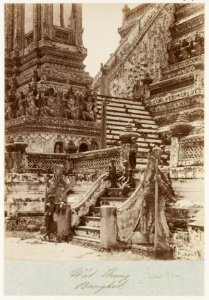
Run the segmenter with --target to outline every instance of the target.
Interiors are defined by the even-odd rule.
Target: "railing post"
[[[102,248],[109,249],[113,248],[117,246],[117,235],[116,216],[116,207],[110,206],[101,206],[100,210],[101,214],[100,235],[100,244]]]
[[[170,128],[171,133],[172,135],[171,140],[171,144],[170,163],[170,168],[174,168],[178,167],[179,155],[179,151],[180,147],[179,143],[181,138],[189,134],[193,128],[193,127],[189,122],[185,114],[184,113],[180,113],[176,121]]]

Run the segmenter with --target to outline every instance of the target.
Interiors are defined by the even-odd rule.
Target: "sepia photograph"
[[[4,133],[4,233],[5,291],[6,295],[55,295],[56,283],[50,285],[50,294],[45,286],[35,290],[37,275],[21,291],[14,278],[21,276],[14,262],[21,266],[24,278],[30,273],[24,271],[24,262],[28,263],[34,272],[46,262],[48,273],[53,264],[69,263],[68,275],[74,295],[102,295],[114,293],[114,295],[164,295],[163,291],[146,288],[145,294],[136,288],[131,291],[131,278],[135,276],[139,286],[145,287],[144,279],[134,273],[135,268],[147,271],[147,266],[159,263],[161,267],[156,267],[155,273],[148,273],[146,280],[157,286],[157,279],[170,280],[170,291],[164,293],[169,295],[202,295],[204,279],[203,267],[204,259],[204,59],[204,16],[205,4],[185,1],[165,3],[132,2],[128,3],[72,3],[68,2],[58,3],[4,3],[4,116],[5,120]],[[196,277],[196,283],[184,284],[182,269],[192,278]],[[171,279],[183,283],[179,290],[171,283]],[[160,270],[167,270],[162,275],[156,272]],[[63,294],[69,295],[69,291],[63,289]]]

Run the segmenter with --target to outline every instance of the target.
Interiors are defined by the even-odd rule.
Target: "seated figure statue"
[[[45,105],[43,106],[42,113],[44,116],[57,117],[62,116],[62,105],[61,101],[58,101],[58,100],[53,89],[54,88],[49,88],[49,89],[44,97]]]
[[[23,98],[23,94],[21,93],[17,95],[17,101],[18,107],[17,116],[20,117],[25,115],[26,113],[25,103],[25,99]]]
[[[39,110],[36,106],[34,100],[32,100],[29,102],[29,106],[26,108],[26,115],[34,116],[38,116],[38,112]]]

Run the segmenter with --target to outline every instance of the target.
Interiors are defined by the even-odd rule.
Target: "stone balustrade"
[[[6,169],[8,173],[12,171],[23,173],[27,172],[31,173],[38,172],[49,173],[53,173],[54,167],[61,164],[65,166],[65,173],[86,174],[90,174],[95,173],[100,174],[107,170],[110,159],[113,158],[116,160],[116,165],[119,165],[120,161],[120,147],[114,147],[112,148],[104,149],[85,152],[70,154],[52,154],[30,153],[20,153],[16,154],[16,152],[6,153],[5,157],[6,163]],[[15,157],[18,156],[18,159],[11,159]]]

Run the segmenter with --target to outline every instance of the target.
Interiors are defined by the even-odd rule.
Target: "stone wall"
[[[108,166],[111,158],[115,159],[117,168],[119,167],[120,161],[120,147],[112,148],[68,155],[64,154],[42,154],[38,153],[18,154],[18,161],[16,164],[16,169],[8,170],[5,179],[6,188],[5,193],[5,210],[8,216],[20,214],[29,214],[44,213],[44,205],[46,189],[46,183],[49,177],[51,177],[54,171],[54,167],[58,165],[64,165],[65,174],[68,181],[75,181],[75,191],[77,196],[79,196],[79,192],[84,193],[83,187],[89,188],[98,177],[101,174],[108,171]],[[8,154],[5,158],[9,159]],[[7,161],[7,166],[9,166]]]
[[[27,173],[23,174],[13,173],[11,174],[7,174],[5,180],[6,178],[6,183],[5,198],[6,196],[5,209],[8,216],[15,215],[19,212],[25,212],[23,213],[32,212],[37,213],[44,212],[44,206],[46,187],[46,177],[43,175],[39,176],[36,174],[31,174]]]

